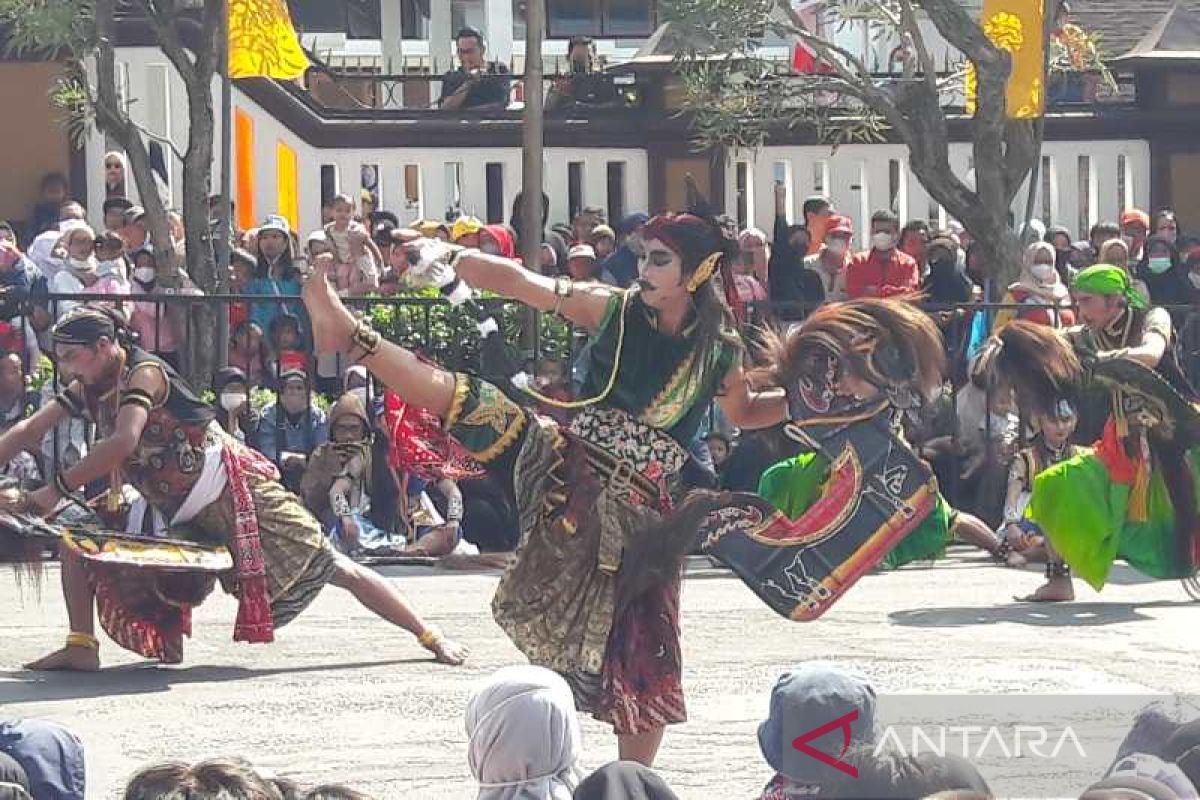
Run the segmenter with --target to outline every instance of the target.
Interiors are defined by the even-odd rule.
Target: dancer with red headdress
[[[342,349],[369,368],[408,404],[428,410],[484,467],[512,482],[519,510],[521,539],[516,558],[501,581],[492,605],[496,620],[530,661],[561,672],[573,687],[577,704],[614,726],[622,758],[652,763],[667,724],[684,721],[678,618],[680,564],[704,515],[715,506],[713,498],[682,500],[681,472],[701,420],[715,397],[733,423],[747,429],[782,423],[787,412],[783,392],[750,390],[741,367],[741,341],[723,289],[733,289],[729,267],[734,245],[710,219],[687,214],[657,216],[645,228],[637,285],[629,290],[534,274],[511,260],[428,240],[413,243],[414,274],[439,287],[454,302],[465,302],[475,289],[489,290],[561,316],[592,333],[591,367],[568,428],[515,404],[499,388],[474,376],[442,369],[387,341],[343,306],[326,278],[331,263],[321,260],[303,291],[320,350]]]

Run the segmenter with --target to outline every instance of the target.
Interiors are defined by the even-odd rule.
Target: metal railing
[[[342,354],[313,354],[299,296],[154,294],[137,296],[76,294],[39,296],[0,327],[0,343],[7,352],[20,348],[18,332],[29,338],[21,351],[28,375],[40,369],[31,359],[48,343],[47,326],[73,302],[100,302],[122,306],[144,335],[141,346],[154,353],[158,344],[175,342],[180,348],[164,355],[187,372],[195,364],[187,349],[199,341],[200,308],[207,309],[207,319],[218,319],[218,328],[204,342],[217,344],[223,354],[229,336],[228,319],[263,319],[295,311],[303,331],[299,348],[316,388],[331,398],[339,394],[347,363]],[[498,359],[481,348],[474,317],[436,297],[378,297],[346,298],[346,304],[370,317],[386,336],[453,370],[469,371],[503,384],[530,359],[552,356],[574,365],[587,338],[550,314],[533,314],[533,329],[526,329],[528,317],[521,304],[501,299],[483,301],[500,321],[510,352]],[[995,303],[925,305],[943,326],[948,364],[947,424],[950,446],[943,474],[943,490],[958,507],[971,508],[969,481],[960,474],[964,443],[958,413],[958,394],[966,384],[967,353],[973,333],[977,338],[976,315],[984,315],[988,326],[999,310],[1030,311],[1030,306]],[[1176,352],[1189,380],[1200,384],[1200,306],[1167,305],[1177,325]],[[238,363],[238,352],[213,366],[237,366],[251,376],[261,375],[261,385],[278,392],[277,377],[290,363],[283,353],[261,349],[258,364]],[[812,305],[759,303],[750,306],[750,323],[786,325],[814,310]],[[997,464],[1001,442],[985,428],[982,437],[984,464]],[[51,468],[57,468],[66,431],[55,430]],[[989,391],[985,393],[985,426],[999,404]],[[57,377],[57,367],[43,362],[44,379],[52,386]],[[1022,419],[1018,439],[1024,440],[1026,420]]]

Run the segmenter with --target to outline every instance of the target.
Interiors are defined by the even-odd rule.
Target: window
[[[446,162],[444,166],[445,192],[445,200],[446,204],[445,217],[448,221],[462,214],[463,166],[461,162]]]
[[[320,166],[320,193],[322,206],[333,198],[338,192],[338,175],[336,165],[329,164],[325,164]]]
[[[1077,231],[1081,237],[1089,231],[1093,223],[1092,209],[1094,205],[1093,196],[1095,191],[1091,176],[1091,161],[1089,155],[1078,155],[1078,212]]]
[[[297,30],[303,33],[345,33],[350,39],[380,39],[382,32],[380,5],[381,0],[288,0],[291,18]]]
[[[587,35],[599,37],[622,37],[639,38],[649,36],[654,30],[657,18],[656,3],[652,0],[546,0],[546,9],[548,33],[550,37],[564,38],[576,35]],[[519,0],[514,0],[514,18],[524,20],[524,3]]]
[[[583,162],[568,162],[568,220],[573,221],[584,204],[584,166]]]
[[[420,166],[415,164],[405,165],[403,173],[404,179],[403,183],[404,187],[405,210],[414,213],[417,218],[423,218],[421,199],[421,177]]]
[[[736,167],[736,218],[739,231],[749,227],[748,220],[749,215],[748,202],[749,178],[749,165],[745,162],[737,162]]]
[[[503,178],[503,163],[491,162],[486,164],[485,169],[486,195],[486,220],[488,224],[503,223],[505,210]]]
[[[418,0],[400,0],[402,36],[403,40],[427,40],[429,36],[429,26],[430,22],[428,8],[428,4]]]
[[[607,162],[607,217],[611,225],[615,225],[626,215],[625,176],[626,162]]]

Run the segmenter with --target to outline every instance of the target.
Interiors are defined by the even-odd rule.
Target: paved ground
[[[462,711],[472,683],[498,667],[519,661],[517,653],[490,618],[488,603],[497,575],[440,573],[408,567],[385,571],[445,630],[468,641],[475,652],[469,666],[455,669],[432,665],[414,643],[369,616],[345,594],[331,588],[271,646],[234,645],[230,640],[233,601],[216,597],[196,615],[196,632],[183,667],[161,668],[137,661],[108,644],[101,650],[109,669],[96,676],[36,675],[18,670],[20,664],[61,642],[65,617],[52,570],[41,598],[0,570],[0,715],[48,717],[74,727],[88,743],[90,796],[110,799],[137,766],[157,759],[236,754],[305,783],[341,780],[387,799],[473,797],[465,760]],[[1140,583],[1123,572],[1101,597],[1080,586],[1080,601],[1071,606],[1035,607],[1004,602],[1014,593],[1032,589],[1039,575],[999,569],[962,553],[935,566],[869,577],[819,623],[800,625],[777,618],[730,575],[694,562],[683,592],[685,675],[691,720],[669,731],[659,766],[683,798],[750,798],[770,775],[757,750],[755,732],[776,675],[795,662],[822,657],[854,664],[873,678],[881,692],[958,693],[1014,692],[1100,694],[1170,691],[1200,693],[1200,672],[1189,633],[1200,620],[1200,607],[1190,605],[1179,583]],[[1043,796],[1062,780],[1062,768],[1029,759],[986,764],[992,787],[1007,796]],[[615,741],[590,720],[585,723],[586,766],[597,766],[615,757]],[[1125,726],[1130,715],[1113,701],[1112,725]]]

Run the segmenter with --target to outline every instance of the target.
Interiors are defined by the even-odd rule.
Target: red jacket
[[[846,268],[845,279],[847,299],[857,299],[867,297],[881,298],[920,290],[920,273],[916,260],[898,249],[893,249],[889,257],[885,258],[873,249],[853,255]]]

